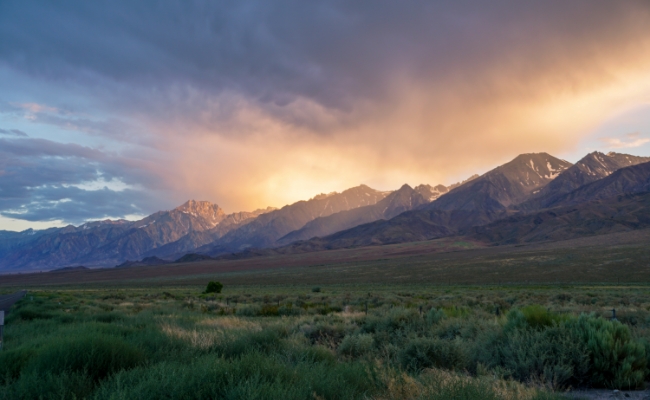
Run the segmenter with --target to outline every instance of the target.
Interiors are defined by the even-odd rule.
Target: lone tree
[[[223,284],[217,281],[210,281],[207,286],[205,293],[221,293],[222,287],[223,289]]]

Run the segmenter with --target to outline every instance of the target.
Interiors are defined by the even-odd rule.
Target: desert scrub
[[[32,300],[22,300],[7,318],[6,349],[0,353],[0,399],[67,398],[107,399],[194,398],[385,399],[534,399],[557,398],[533,387],[564,389],[577,386],[636,387],[644,380],[646,371],[646,347],[650,347],[650,300],[644,290],[602,290],[592,297],[584,294],[593,288],[571,291],[571,299],[557,296],[569,290],[501,288],[394,289],[390,287],[361,289],[326,287],[320,292],[311,292],[311,286],[299,288],[227,288],[227,295],[200,295],[204,287],[190,289],[184,288],[35,292]],[[577,299],[597,297],[604,306],[592,310]],[[623,322],[611,322],[602,317],[615,305]]]

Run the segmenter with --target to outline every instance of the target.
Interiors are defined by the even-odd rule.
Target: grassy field
[[[547,399],[561,398],[562,391],[575,387],[641,388],[648,377],[646,353],[650,348],[650,287],[640,285],[514,286],[440,286],[404,284],[249,286],[226,286],[221,294],[201,294],[205,286],[121,288],[53,288],[32,291],[16,305],[7,319],[5,351],[0,352],[0,398],[177,399]],[[616,309],[619,322],[609,322],[612,307]]]

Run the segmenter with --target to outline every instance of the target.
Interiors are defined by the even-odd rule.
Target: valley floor
[[[650,282],[650,229],[588,237],[564,241],[487,247],[481,243],[455,238],[299,254],[258,257],[234,260],[216,260],[168,265],[4,275],[0,275],[0,287],[41,287],[45,285],[124,286],[148,286],[200,284],[209,279],[217,279],[229,285],[342,284],[402,284],[463,285],[602,283],[633,283]]]

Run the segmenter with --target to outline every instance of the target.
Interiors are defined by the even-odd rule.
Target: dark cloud
[[[35,221],[62,220],[71,223],[79,223],[91,218],[120,217],[130,214],[145,214],[173,206],[156,191],[156,183],[148,171],[130,160],[95,149],[74,144],[64,144],[42,139],[0,139],[0,214],[7,217]]]
[[[114,84],[114,106],[140,109],[149,113],[156,110],[158,117],[198,112],[196,106],[224,92],[238,93],[294,123],[302,122],[293,114],[283,114],[283,107],[299,99],[307,99],[328,109],[349,114],[361,100],[374,102],[389,99],[396,75],[415,81],[430,80],[442,84],[450,78],[472,81],[492,65],[516,64],[522,74],[576,54],[576,45],[586,53],[598,51],[598,44],[635,35],[647,23],[650,11],[645,1],[616,2],[604,1],[552,1],[540,3],[504,1],[375,1],[371,2],[327,1],[308,2],[289,0],[269,2],[261,0],[216,2],[168,0],[164,1],[57,1],[7,1],[0,4],[0,61],[44,79],[77,81],[104,94]],[[473,87],[487,96],[494,95],[489,87]]]
[[[22,137],[28,137],[28,135],[24,132],[20,130],[16,129],[4,129],[0,128],[0,135],[6,135]]]

